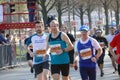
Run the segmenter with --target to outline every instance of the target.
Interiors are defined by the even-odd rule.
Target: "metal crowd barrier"
[[[15,60],[13,59],[17,56],[14,56],[13,51],[13,46],[11,45],[1,45],[0,48],[0,68],[7,66],[11,66],[12,64]],[[13,60],[14,60],[14,61],[13,62]]]

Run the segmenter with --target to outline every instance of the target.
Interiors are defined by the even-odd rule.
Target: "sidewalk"
[[[30,74],[30,69],[27,64],[28,63],[21,63],[21,66],[16,67],[12,69],[7,69],[7,68],[4,70],[0,70],[0,80],[38,80],[34,78],[34,72],[33,75],[31,72]],[[111,61],[108,55],[106,53],[105,59],[104,72],[104,76],[102,77],[100,77],[100,73],[98,67],[97,70],[97,80],[119,80],[118,77],[117,73],[113,74],[114,69],[113,68],[111,64]],[[72,69],[70,71],[71,80],[81,80],[80,76],[79,71],[74,71],[76,70]]]

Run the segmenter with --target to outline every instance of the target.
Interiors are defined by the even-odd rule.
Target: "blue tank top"
[[[51,59],[51,64],[68,64],[70,62],[69,59],[68,52],[65,52],[59,55],[54,55],[51,51],[50,55]],[[52,38],[52,34],[49,35],[49,39],[48,40],[49,46],[58,45],[60,45],[62,49],[66,48],[67,46],[66,42],[61,39],[61,36],[62,32],[59,32],[59,34],[56,38]]]
[[[96,67],[96,62],[92,62],[91,59],[91,57],[95,56],[94,52],[93,54],[93,47],[91,42],[90,39],[89,39],[87,43],[84,43],[86,44],[79,42],[81,41],[78,42],[77,47],[79,58],[80,59],[79,62],[79,66],[82,67]]]

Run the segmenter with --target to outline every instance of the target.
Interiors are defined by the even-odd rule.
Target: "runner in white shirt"
[[[47,39],[46,41],[47,35],[46,36],[43,32],[44,25],[43,27],[43,22],[37,21],[36,20],[35,25],[36,34],[35,34],[31,36],[30,36],[29,40],[27,40],[26,44],[29,45],[31,43],[33,47],[33,51],[32,53],[29,49],[28,51],[31,56],[33,56],[33,62],[35,70],[35,72],[37,76],[38,80],[49,80],[49,61],[48,63],[49,57],[47,53],[48,48],[47,45]]]
[[[106,38],[108,42],[108,44],[112,41],[115,35],[114,32],[115,34],[116,28],[117,27],[110,27],[110,32],[108,36]],[[107,55],[109,55],[112,62],[112,65],[114,69],[114,73],[113,71],[114,74],[117,70],[116,63],[114,62],[116,62],[112,56],[109,50],[109,54]],[[116,48],[114,48],[114,52],[116,53]]]

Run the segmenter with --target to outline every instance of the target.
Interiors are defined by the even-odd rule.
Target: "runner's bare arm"
[[[75,57],[74,61],[75,63],[78,59],[78,52],[75,52],[74,55],[74,59]]]
[[[30,54],[31,57],[33,57],[33,52],[29,49],[27,45],[24,46],[26,51]]]
[[[114,57],[112,58],[116,58],[116,54],[114,52],[112,47],[110,45],[109,48],[110,54]]]
[[[64,49],[65,52],[67,52],[73,49],[73,44],[72,43],[66,34],[62,32],[62,36],[61,34],[62,38],[62,40],[64,40],[67,44],[68,45],[67,48]]]
[[[99,59],[100,55],[101,57],[102,52],[102,48],[98,48],[97,50],[96,59]]]
[[[47,36],[46,40],[47,48],[46,47],[47,53],[50,53],[49,50],[48,38]]]

